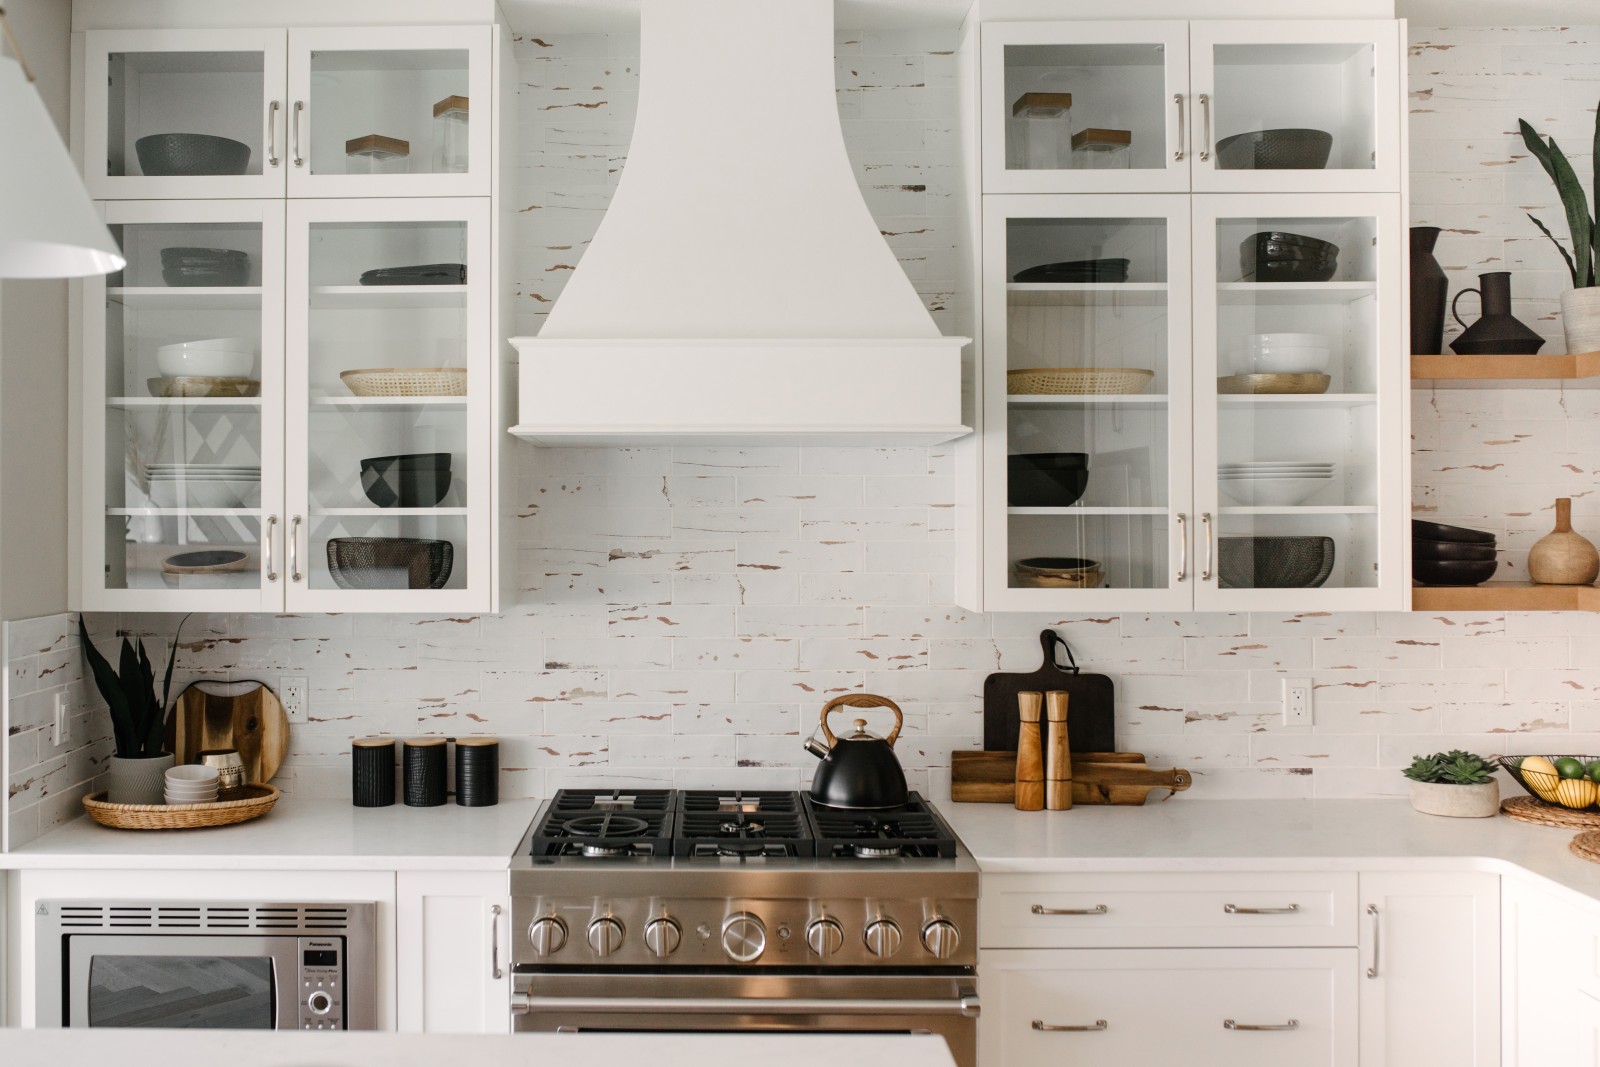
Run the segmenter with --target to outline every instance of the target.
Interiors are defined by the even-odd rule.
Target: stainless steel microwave
[[[35,908],[37,959],[37,1025],[41,1027],[104,1028],[126,1027],[331,1030],[368,1030],[377,1028],[376,905],[369,902],[264,903],[243,902],[43,900]]]

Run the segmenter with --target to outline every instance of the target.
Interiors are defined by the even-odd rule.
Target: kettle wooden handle
[[[895,717],[895,725],[885,739],[890,746],[894,745],[903,725],[903,713],[897,704],[889,698],[873,694],[857,694],[851,693],[834,698],[826,703],[822,709],[820,718],[822,731],[830,747],[836,742],[837,738],[828,726],[828,716],[837,708],[844,706],[863,708],[884,707],[891,710]]]

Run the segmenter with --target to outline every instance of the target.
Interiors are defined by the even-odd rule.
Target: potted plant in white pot
[[[159,699],[155,695],[153,668],[141,640],[135,645],[124,635],[117,671],[91,643],[80,613],[79,620],[80,639],[98,689],[111,715],[116,751],[110,759],[107,786],[107,800],[112,803],[163,804],[165,771],[174,765],[174,755],[163,750],[166,709],[178,641],[175,633]]]
[[[1561,312],[1568,353],[1600,351],[1600,290],[1596,277],[1600,264],[1600,228],[1589,212],[1589,202],[1577,173],[1553,138],[1543,138],[1527,121],[1518,119],[1524,144],[1554,182],[1567,219],[1572,247],[1570,254],[1542,222],[1530,214],[1529,219],[1557,246],[1572,276],[1574,288],[1561,294]],[[1595,200],[1600,203],[1600,110],[1597,110],[1594,136]]]
[[[1415,758],[1404,774],[1410,781],[1411,803],[1418,812],[1451,817],[1489,817],[1497,814],[1499,806],[1499,785],[1493,774],[1493,765],[1485,758],[1463,750],[1453,750]]]

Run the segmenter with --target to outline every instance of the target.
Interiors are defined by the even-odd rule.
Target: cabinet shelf
[[[120,304],[128,308],[145,309],[192,310],[259,310],[264,289],[258,287],[108,287],[105,294],[108,302]]]
[[[1008,394],[1007,401],[1009,406],[1022,409],[1034,408],[1075,407],[1089,405],[1115,405],[1119,407],[1133,408],[1144,407],[1153,408],[1166,406],[1169,399],[1166,394],[1076,394],[1070,395]]]
[[[230,397],[153,397],[122,396],[106,398],[107,408],[130,410],[136,409],[186,408],[213,411],[259,411],[262,405],[261,397],[242,398]]]
[[[1119,516],[1142,515],[1167,515],[1170,509],[1163,507],[1096,507],[1073,506],[1071,507],[1007,507],[1007,514],[1017,516]]]
[[[1331,394],[1218,394],[1218,402],[1225,405],[1261,405],[1272,406],[1281,405],[1318,406],[1326,405],[1332,407],[1377,403],[1377,394],[1359,393]]]
[[[1411,360],[1411,377],[1413,381],[1557,381],[1600,377],[1600,351],[1572,354],[1468,356],[1450,355],[1412,355]]]
[[[1319,505],[1303,505],[1301,506],[1221,506],[1218,510],[1219,515],[1225,516],[1246,515],[1279,515],[1302,516],[1327,515],[1375,515],[1378,510],[1376,506],[1344,505],[1323,506]]]
[[[314,517],[359,517],[382,518],[413,517],[463,517],[469,515],[469,509],[465,507],[403,507],[381,508],[370,506],[357,506],[341,508],[313,508],[310,513]]]
[[[1007,285],[1007,304],[1012,307],[1031,306],[1049,306],[1054,307],[1117,304],[1128,306],[1157,306],[1166,304],[1168,285],[1164,283],[1013,283]]]
[[[1536,585],[1531,582],[1488,582],[1478,586],[1414,586],[1411,593],[1411,611],[1600,611],[1600,588],[1589,586]]]
[[[1311,283],[1272,282],[1266,283],[1233,282],[1217,284],[1217,301],[1219,305],[1314,305],[1345,304],[1376,296],[1377,289],[1376,282],[1333,282]]]
[[[440,410],[463,409],[467,406],[468,398],[464,396],[417,396],[413,397],[316,397],[312,399],[312,409],[320,411],[365,411],[386,412],[431,409]]]
[[[259,517],[262,509],[258,507],[232,508],[198,508],[124,507],[108,507],[105,512],[107,516],[132,517],[224,517],[228,516]]]
[[[321,310],[383,309],[421,308],[430,309],[447,308],[463,309],[466,305],[468,287],[464,285],[354,286],[313,286],[310,291],[310,308]]]

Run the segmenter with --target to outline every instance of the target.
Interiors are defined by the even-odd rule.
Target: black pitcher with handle
[[[1537,353],[1546,340],[1511,314],[1510,272],[1481,273],[1479,289],[1465,289],[1457,293],[1451,304],[1451,314],[1464,329],[1463,334],[1450,344],[1451,350],[1460,355],[1513,355]],[[1455,306],[1463,295],[1479,292],[1481,303],[1480,318],[1470,326],[1461,320]]]

